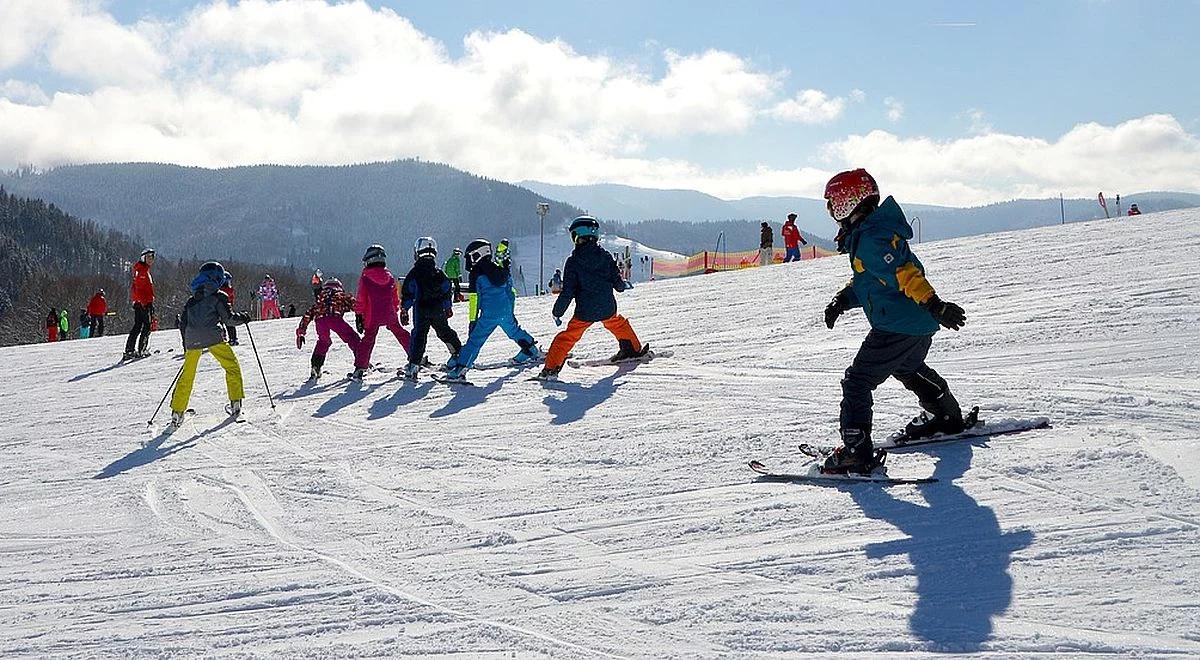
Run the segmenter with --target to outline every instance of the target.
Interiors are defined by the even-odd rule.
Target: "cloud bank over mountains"
[[[718,50],[690,53],[662,50],[660,73],[604,55],[584,55],[562,39],[543,39],[519,30],[468,33],[457,57],[398,13],[360,3],[331,4],[320,0],[214,2],[201,4],[178,19],[122,24],[96,3],[61,0],[5,0],[0,6],[0,167],[119,161],[154,161],[213,167],[253,163],[336,164],[415,157],[447,163],[483,175],[510,181],[532,179],[567,184],[618,182],[637,186],[696,189],[728,199],[760,194],[818,196],[830,173],[856,165],[870,168],[888,191],[918,202],[961,205],[1024,197],[1094,194],[1098,185],[1110,190],[1200,190],[1200,139],[1168,113],[1136,117],[1113,126],[1085,122],[1052,139],[998,133],[981,123],[960,139],[940,140],[894,133],[904,115],[904,99],[875,99],[857,88],[840,95],[806,86],[787,71],[762,70],[745,56]],[[816,128],[831,136],[819,153],[797,156],[797,168],[730,168],[671,155],[671,143],[709,137],[735,138],[753,130],[790,131]],[[837,125],[849,106],[876,110],[880,128],[859,135],[837,131]]]

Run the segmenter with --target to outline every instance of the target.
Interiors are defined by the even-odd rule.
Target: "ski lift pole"
[[[255,355],[264,383],[272,410],[276,408],[274,401],[269,388],[269,384],[263,368],[259,354],[256,347],[252,332],[251,332],[249,322],[245,326],[246,331],[251,341],[252,349]]]
[[[147,424],[148,426],[152,426],[154,420],[164,404],[166,399],[170,394],[181,376],[184,366],[182,363],[180,368],[167,390]]]

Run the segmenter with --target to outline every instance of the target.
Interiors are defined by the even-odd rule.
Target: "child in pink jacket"
[[[393,275],[386,267],[386,253],[381,245],[370,245],[363,257],[364,267],[358,284],[355,309],[357,326],[362,335],[356,354],[355,369],[350,375],[351,379],[361,381],[365,370],[371,366],[371,356],[379,327],[386,327],[396,338],[407,354],[410,346],[410,334],[401,324],[397,314],[400,306],[399,288]]]

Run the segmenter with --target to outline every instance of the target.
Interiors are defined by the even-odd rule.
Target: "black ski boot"
[[[841,430],[843,444],[835,449],[826,459],[821,471],[827,474],[847,474],[851,473],[868,474],[883,463],[884,454],[883,450],[876,452],[873,448],[870,438],[870,428],[862,428],[848,427]]]
[[[643,344],[640,350],[634,351],[632,344],[629,340],[619,340],[619,348],[618,352],[608,359],[614,363],[626,360],[639,358],[645,356],[649,350],[649,344]]]
[[[562,367],[553,369],[546,367],[544,367],[534,379],[546,382],[553,382],[558,381],[558,377]]]
[[[944,413],[933,414],[923,411],[905,426],[904,433],[905,437],[910,440],[928,437],[937,434],[943,434],[950,435],[962,432],[968,426],[961,415],[952,415]]]

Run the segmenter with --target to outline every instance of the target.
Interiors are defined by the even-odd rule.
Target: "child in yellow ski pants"
[[[232,348],[226,343],[219,343],[204,349],[190,349],[185,351],[184,364],[180,377],[171,399],[171,408],[173,412],[183,413],[187,409],[199,360],[206,349],[225,370],[228,394],[231,401],[240,401],[244,398],[243,383],[240,367]]]

